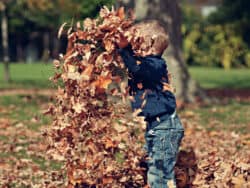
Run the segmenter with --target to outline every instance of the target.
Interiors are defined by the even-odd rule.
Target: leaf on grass
[[[56,69],[59,69],[60,68],[60,64],[61,64],[59,60],[53,60],[53,64]]]

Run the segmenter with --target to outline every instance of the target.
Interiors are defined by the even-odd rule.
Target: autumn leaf
[[[117,15],[122,21],[125,17],[125,12],[124,7],[120,7],[117,11]]]
[[[144,108],[146,104],[147,100],[143,100],[142,105],[141,103],[141,108]]]
[[[81,78],[86,81],[90,79],[91,77],[92,71],[93,73],[94,66],[91,64],[89,64],[81,74]]]
[[[103,185],[105,185],[110,184],[114,181],[112,177],[104,177],[102,180]]]
[[[97,80],[92,83],[92,85],[93,85],[99,88],[107,89],[110,83],[111,85],[112,81],[112,80],[110,76],[99,76]]]
[[[128,90],[127,85],[120,76],[117,75],[117,70],[124,66],[122,61],[115,49],[117,46],[126,46],[128,43],[125,30],[132,25],[133,21],[130,17],[126,18],[124,8],[110,10],[104,6],[100,11],[99,16],[95,19],[87,18],[82,22],[78,22],[77,29],[68,31],[68,47],[65,55],[61,57],[60,61],[55,61],[55,67],[61,72],[57,79],[63,81],[63,88],[58,90],[55,104],[49,111],[53,116],[53,125],[49,131],[45,134],[50,140],[48,150],[49,156],[53,156],[59,160],[62,158],[65,165],[68,186],[74,186],[78,183],[83,185],[101,187],[106,184],[112,187],[122,187],[130,181],[137,187],[142,187],[145,183],[143,179],[144,170],[138,171],[139,167],[139,160],[143,159],[144,152],[138,141],[144,136],[133,133],[143,129],[143,122],[135,114],[128,119],[125,116],[127,109],[119,103],[111,103],[107,95],[109,86],[113,82],[119,83],[118,88],[111,89],[110,93],[114,96],[119,97],[123,101],[128,94]],[[116,178],[107,175],[110,173],[115,174]],[[126,174],[125,178],[118,178],[122,176]],[[126,163],[122,164],[126,157]],[[84,27],[80,27],[82,23]]]
[[[137,60],[136,63],[138,65],[142,64],[141,63],[141,61]]]
[[[62,34],[64,27],[68,24],[66,23],[67,22],[63,23],[59,29],[58,34],[58,36],[56,37],[60,38]]]
[[[163,84],[163,91],[169,91],[173,92],[173,90],[170,84],[166,83],[167,82],[162,82]]]
[[[108,53],[112,52],[115,48],[115,44],[113,43],[114,42],[109,39],[107,39],[103,41],[104,45],[104,47]]]

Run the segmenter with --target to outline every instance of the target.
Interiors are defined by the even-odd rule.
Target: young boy
[[[128,83],[133,101],[131,102],[133,110],[141,109],[139,115],[144,116],[147,123],[147,128],[145,134],[146,148],[149,158],[147,162],[148,166],[147,179],[148,177],[148,183],[151,188],[171,188],[176,187],[174,168],[176,162],[179,145],[184,135],[184,129],[176,113],[176,99],[169,86],[169,80],[166,62],[161,57],[161,56],[168,45],[168,36],[167,34],[157,21],[147,21],[136,24],[129,29],[132,35],[136,35],[137,39],[137,42],[129,42],[129,45],[119,50],[121,56],[129,72],[129,78]]]

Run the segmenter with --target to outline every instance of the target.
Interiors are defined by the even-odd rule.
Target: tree
[[[4,71],[4,79],[7,83],[8,82],[10,81],[9,64],[9,55],[8,51],[9,46],[8,37],[8,18],[6,12],[6,4],[10,1],[6,0],[1,2],[0,3],[0,10],[2,14],[1,28],[2,34],[2,39],[3,53]]]
[[[233,24],[235,25],[235,29],[239,35],[241,35],[243,38],[248,44],[250,47],[250,38],[249,34],[250,30],[250,10],[249,12],[250,6],[250,1],[248,0],[236,0],[238,1],[232,0],[223,0],[222,4],[219,6],[218,10],[209,16],[209,21],[213,23],[220,24]]]
[[[195,81],[191,77],[188,71],[187,66],[184,61],[182,51],[181,21],[181,13],[178,1],[168,0],[139,0],[135,1],[129,0],[121,0],[118,2],[118,6],[123,5],[128,8],[134,8],[137,20],[158,19],[168,32],[169,34],[170,42],[169,46],[164,55],[166,57],[168,66],[170,71],[173,76],[173,82],[176,89],[176,94],[177,98],[181,100],[186,102],[190,102],[195,100],[195,96],[198,96],[205,100],[205,95],[203,91]]]
[[[89,1],[75,0],[57,0],[53,1],[47,0],[43,0],[39,1],[35,0],[21,0],[17,3],[19,3],[19,11],[24,9],[28,11],[22,11],[23,18],[34,24],[34,30],[38,30],[43,36],[43,52],[42,59],[46,61],[49,57],[48,51],[50,51],[50,44],[51,44],[50,40],[53,40],[53,44],[52,53],[54,57],[58,53],[60,44],[58,39],[56,39],[57,33],[58,28],[65,22],[70,23],[81,20],[84,18],[91,16],[96,16],[96,15],[101,7],[106,4],[110,4],[113,0],[96,0],[92,1],[88,0]]]

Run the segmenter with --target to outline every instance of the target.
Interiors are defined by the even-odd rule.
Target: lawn
[[[42,63],[25,64],[23,63],[11,63],[10,68],[11,79],[11,83],[9,84],[4,83],[3,78],[3,76],[0,77],[0,89],[2,88],[6,89],[21,88],[51,88],[55,87],[49,79],[53,74],[53,67],[51,63],[46,64]],[[3,65],[4,64],[0,63],[0,70],[1,76],[3,73]]]
[[[182,110],[179,110],[180,116],[186,116],[186,114],[191,121],[192,121],[192,117],[196,119],[194,121],[206,128],[209,131],[220,131],[222,130],[227,131],[231,131],[236,132],[241,134],[245,134],[249,133],[250,129],[249,122],[250,124],[250,110],[249,112],[250,105],[250,101],[241,101],[234,99],[228,99],[225,101],[220,103],[214,104],[212,103],[208,105],[204,106],[193,105]]]
[[[0,170],[0,187],[5,187],[4,183],[8,182],[11,187],[36,187],[35,184],[41,184],[45,179],[45,174],[50,176],[49,173],[59,169],[62,166],[60,162],[49,159],[46,154],[46,148],[45,139],[42,135],[45,127],[51,123],[51,117],[42,115],[42,110],[46,109],[48,104],[51,100],[50,97],[35,95],[36,96],[28,95],[15,95],[13,96],[0,96],[0,159],[2,167]],[[3,178],[5,174],[12,174],[12,179]],[[33,186],[26,186],[31,184]]]
[[[46,147],[42,133],[45,128],[52,123],[51,117],[42,115],[42,110],[46,109],[48,105],[52,101],[50,96],[32,95],[27,93],[22,95],[18,94],[7,96],[0,96],[0,162],[3,167],[0,171],[0,187],[2,184],[1,178],[8,174],[13,174],[12,179],[4,179],[4,182],[11,182],[12,187],[26,187],[32,183],[33,186],[40,184],[46,179],[50,177],[55,178],[52,174],[61,167],[62,163],[51,160],[46,154]],[[220,103],[201,106],[192,104],[191,106],[183,109],[178,112],[186,128],[186,138],[189,145],[193,141],[200,139],[204,142],[201,148],[193,143],[194,147],[201,152],[203,147],[207,148],[212,146],[210,142],[206,143],[204,140],[210,141],[216,143],[212,149],[216,149],[218,141],[222,143],[218,148],[228,148],[225,143],[232,141],[234,145],[234,139],[244,137],[250,130],[249,124],[250,122],[250,100],[240,100],[232,98],[233,99],[221,100]],[[22,89],[37,88],[43,89],[56,87],[47,79],[53,74],[52,64],[44,64],[39,63],[35,64],[11,64],[12,83],[8,84],[3,83],[2,76],[0,79],[0,89],[11,89],[18,88]],[[217,88],[232,88],[236,89],[243,88],[250,88],[250,70],[245,69],[241,69],[226,71],[222,69],[193,67],[189,67],[190,74],[206,89]],[[201,139],[200,124],[208,132],[202,132],[202,136],[208,134],[208,139]],[[245,145],[243,145],[237,140],[237,148],[241,149],[238,153],[245,151]],[[191,134],[189,129],[193,126],[195,131]],[[3,72],[3,67],[0,63],[0,72]],[[226,156],[234,156],[232,153]],[[243,142],[248,143],[248,140]]]
[[[53,76],[53,67],[51,63],[46,64],[42,63],[25,64],[21,63],[12,63],[10,67],[12,83],[8,84],[3,82],[3,76],[0,77],[0,89],[3,88],[54,88],[55,86],[49,81],[49,77]],[[250,69],[239,69],[225,70],[217,68],[199,67],[189,67],[189,71],[193,78],[199,82],[204,88],[250,88]],[[0,63],[0,73],[3,73],[3,65],[4,64]]]
[[[250,69],[236,69],[226,70],[217,68],[203,67],[189,67],[189,70],[192,77],[200,83],[202,87],[207,88],[232,88],[236,89],[243,88],[250,88]]]

